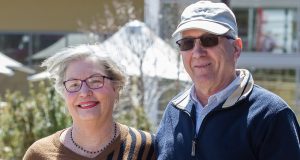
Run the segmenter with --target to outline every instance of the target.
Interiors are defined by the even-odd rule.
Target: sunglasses
[[[234,38],[229,36],[223,35],[206,34],[196,38],[184,38],[177,41],[176,40],[176,45],[177,43],[180,50],[181,51],[186,51],[194,48],[196,40],[197,39],[201,40],[200,41],[200,44],[204,47],[213,47],[218,45],[219,41],[219,37],[224,37],[228,39],[234,39]]]

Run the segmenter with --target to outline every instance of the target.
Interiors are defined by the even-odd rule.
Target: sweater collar
[[[241,80],[239,85],[235,91],[229,96],[223,104],[222,108],[227,108],[234,105],[234,104],[243,99],[250,93],[253,88],[254,82],[252,76],[248,70],[244,69],[237,69],[236,71]],[[172,102],[177,108],[185,110],[191,99],[190,95],[191,89],[184,91],[180,96],[172,100]]]

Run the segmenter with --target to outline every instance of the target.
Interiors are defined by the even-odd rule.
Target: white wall
[[[144,19],[145,23],[151,30],[155,32],[156,35],[159,35],[159,21],[161,16],[160,13],[160,1],[158,0],[144,0]]]

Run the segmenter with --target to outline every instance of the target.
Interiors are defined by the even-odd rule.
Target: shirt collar
[[[238,76],[240,79],[240,83],[236,89],[233,92],[226,100],[223,105],[222,108],[226,108],[232,106],[239,101],[243,100],[245,98],[249,95],[253,88],[254,84],[254,82],[251,74],[248,70],[244,69],[237,69],[236,72]],[[191,94],[192,86],[191,88],[181,93],[170,102],[176,107],[176,108],[184,110],[187,110],[187,108],[192,106],[196,103],[192,101]]]
[[[208,102],[207,106],[212,106],[210,105],[217,106],[228,98],[234,91],[239,85],[241,81],[241,80],[240,76],[236,76],[236,77],[227,87],[213,95],[212,95],[208,98]],[[194,101],[197,106],[198,107],[202,108],[204,107],[198,99],[196,95],[195,88],[194,84],[193,83],[191,90],[190,96],[192,100],[193,101]],[[191,111],[191,108],[188,108],[189,111]]]

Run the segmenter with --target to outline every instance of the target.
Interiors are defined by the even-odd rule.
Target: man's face
[[[218,36],[218,45],[207,47],[203,47],[199,39],[196,39],[196,41],[193,48],[184,51],[180,51],[183,59],[184,66],[187,72],[190,76],[197,87],[206,88],[210,92],[217,92],[225,87],[234,79],[235,75],[235,68],[236,62],[240,54],[241,48],[241,43],[240,39],[234,40],[229,39],[223,36]],[[201,36],[210,34],[198,29],[192,29],[181,32],[182,38],[197,38]]]

